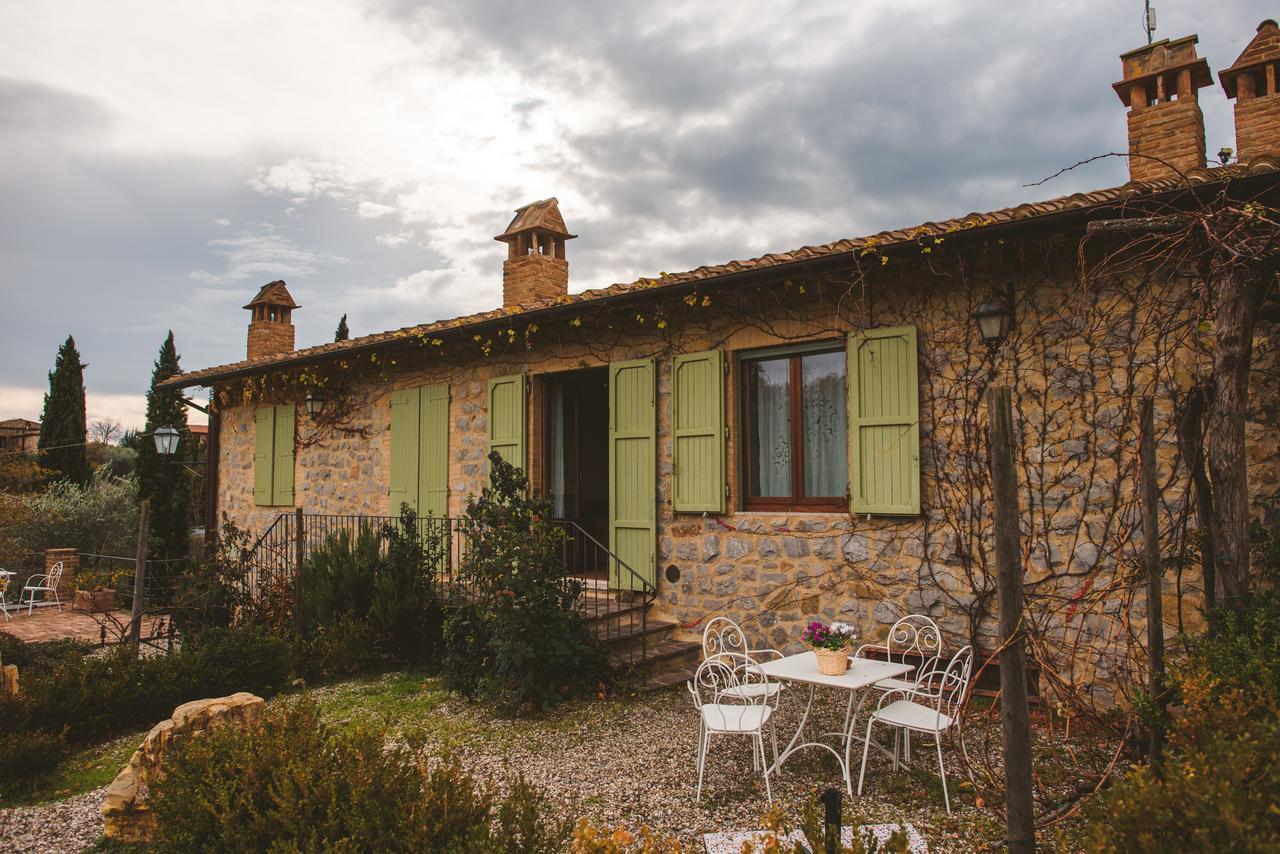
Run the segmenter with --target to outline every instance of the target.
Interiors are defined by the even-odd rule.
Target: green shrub
[[[135,551],[138,526],[138,485],[135,477],[119,478],[111,476],[107,466],[96,471],[89,483],[82,486],[67,480],[56,481],[46,491],[20,497],[27,511],[11,523],[8,518],[0,522],[0,538],[19,551],[41,552],[48,548],[73,547],[80,551],[101,554],[131,554]]]
[[[71,742],[99,739],[129,728],[150,725],[170,715],[176,706],[191,700],[245,691],[269,695],[285,685],[289,672],[289,645],[253,629],[210,629],[191,639],[168,656],[137,657],[127,644],[90,657],[79,649],[68,648],[46,668],[22,677],[22,693],[18,699],[5,703],[5,729],[64,733]]]
[[[1227,851],[1272,851],[1280,849],[1280,713],[1280,599],[1275,592],[1263,592],[1243,614],[1222,608],[1211,613],[1207,634],[1190,642],[1188,659],[1170,674],[1179,706],[1167,725],[1168,749],[1159,774],[1146,766],[1134,770],[1107,794],[1099,808],[1103,815],[1091,826],[1092,851],[1222,850]]]
[[[294,645],[293,673],[311,683],[352,676],[377,670],[387,659],[378,652],[378,639],[366,623],[349,615],[339,616],[334,622],[316,626],[309,635]]]
[[[155,785],[153,806],[162,832],[161,850],[306,851],[355,851],[548,852],[560,850],[569,829],[549,816],[555,812],[537,791],[518,778],[501,798],[493,786],[476,781],[452,759],[433,761],[415,738],[408,744],[388,744],[372,729],[336,730],[325,724],[310,701],[298,700],[268,711],[262,725],[247,732],[221,728],[181,743],[169,757],[166,776]]]
[[[20,672],[20,679],[24,679],[49,669],[67,653],[84,655],[92,648],[89,644],[72,639],[63,639],[51,641],[28,643],[0,630],[0,657],[6,665],[12,664],[18,667]]]
[[[65,744],[61,735],[38,731],[32,732],[0,731],[0,769],[4,769],[0,776],[0,796],[8,797],[28,791],[45,776],[54,770],[66,752]]]
[[[490,455],[492,484],[468,502],[465,524],[470,543],[458,576],[475,591],[474,601],[458,609],[446,622],[440,668],[446,685],[465,694],[495,703],[506,714],[527,706],[547,708],[608,678],[607,653],[575,608],[583,593],[582,583],[568,577],[562,557],[564,532],[552,522],[549,503],[530,497],[526,475],[495,452]]]
[[[398,525],[362,526],[354,536],[346,528],[335,532],[305,558],[301,585],[303,625],[310,636],[343,620],[364,622],[379,651],[401,662],[424,661],[438,644],[441,619],[424,569],[425,555],[415,512],[405,507]]]

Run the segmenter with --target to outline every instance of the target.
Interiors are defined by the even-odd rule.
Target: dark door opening
[[[609,425],[608,368],[591,368],[554,375],[547,379],[545,426],[546,491],[555,517],[576,522],[597,544],[609,543],[609,465],[608,457]],[[589,543],[575,543],[570,552],[571,573],[585,577],[606,579],[608,569],[602,550]]]

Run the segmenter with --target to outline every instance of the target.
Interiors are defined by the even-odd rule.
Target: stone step
[[[637,669],[647,669],[657,662],[670,660],[700,652],[701,642],[683,641],[666,639],[648,645],[636,660],[630,660],[630,656],[624,657],[617,651],[611,651],[609,657],[611,667],[616,670],[631,667]]]
[[[677,667],[650,674],[646,674],[639,688],[642,693],[661,689],[674,685],[682,685],[693,678],[693,670],[689,668],[681,668]]]
[[[636,619],[617,623],[611,622],[596,622],[596,637],[607,644],[619,646],[644,636],[650,636],[658,634],[667,634],[678,626],[675,622],[652,619],[643,622]]]
[[[625,615],[635,615],[647,608],[649,604],[641,600],[634,602],[620,602],[610,598],[584,597],[578,606],[578,611],[588,623],[604,620],[608,620]]]

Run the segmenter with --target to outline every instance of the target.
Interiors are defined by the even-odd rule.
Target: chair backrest
[[[932,671],[923,673],[918,687],[916,699],[929,699],[940,715],[945,715],[955,721],[967,700],[973,664],[974,650],[971,645],[966,645],[957,651],[945,666],[941,665],[941,659]]]
[[[918,658],[920,663],[916,672],[920,675],[931,672],[935,669],[942,656],[942,634],[936,623],[929,617],[922,615],[907,615],[893,624],[886,639],[887,657],[890,662],[911,663],[909,659]]]
[[[62,561],[56,561],[50,568],[47,574],[46,585],[51,588],[57,588],[60,582],[60,579],[63,572],[64,565]]]
[[[739,729],[742,722],[747,719],[753,724],[760,720],[755,708],[770,704],[767,690],[734,690],[767,685],[767,679],[757,663],[745,655],[734,653],[719,653],[702,661],[687,685],[695,705],[701,712],[704,706],[713,705],[715,710],[709,721],[714,728]],[[726,702],[721,700],[726,694],[730,695]]]
[[[748,651],[743,631],[737,623],[726,617],[715,617],[705,625],[702,641],[702,651],[704,660],[720,654],[727,653],[742,655],[747,655]]]

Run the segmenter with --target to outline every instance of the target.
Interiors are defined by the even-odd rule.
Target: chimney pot
[[[558,208],[558,200],[551,198],[525,205],[515,211],[515,216],[505,231],[494,239],[509,244],[508,256],[503,266],[503,307],[510,309],[523,307],[542,300],[553,300],[567,295],[568,279],[568,263],[565,256],[565,242],[577,236],[568,232]]]
[[[1197,90],[1213,82],[1207,61],[1196,54],[1197,35],[1192,35],[1174,40],[1161,40],[1121,55],[1123,79],[1112,86],[1129,110],[1128,117],[1129,166],[1131,180],[1144,182],[1178,175],[1205,165],[1205,141],[1203,116],[1198,103]]]
[[[1280,61],[1280,26],[1273,19],[1265,19],[1258,25],[1256,34],[1232,66],[1220,73],[1219,78],[1227,97],[1235,100],[1234,110],[1237,159],[1243,163],[1262,155],[1280,155],[1280,95],[1277,91],[1275,76],[1277,65]]]

